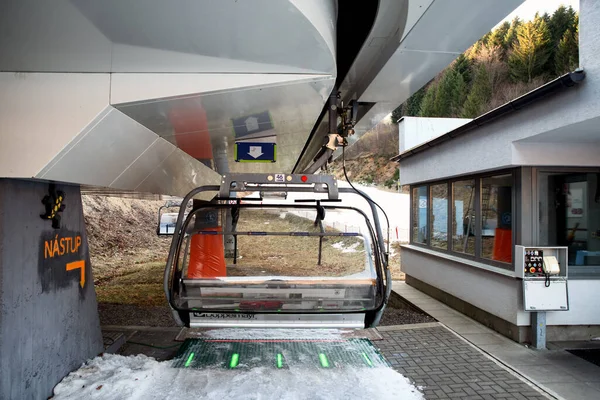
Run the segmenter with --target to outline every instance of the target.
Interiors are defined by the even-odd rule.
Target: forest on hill
[[[575,70],[579,63],[579,14],[571,7],[560,6],[553,14],[537,14],[531,21],[524,21],[518,18],[504,22],[485,35],[428,83],[395,110],[389,118],[379,124],[346,150],[347,168],[351,179],[367,184],[374,183],[395,190],[398,177],[398,164],[389,161],[391,151],[398,150],[398,132],[397,123],[402,116],[475,118],[524,94],[565,73]],[[340,157],[331,166],[331,172],[339,178],[343,177]]]
[[[520,96],[565,73],[570,72],[578,67],[579,55],[578,31],[579,15],[573,8],[561,6],[552,14],[537,14],[532,21],[522,21],[518,17],[509,22],[507,21],[485,35],[430,82],[412,96],[392,113],[392,119],[395,123],[403,116],[474,118]]]

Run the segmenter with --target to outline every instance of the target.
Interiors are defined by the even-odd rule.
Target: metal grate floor
[[[317,368],[373,367],[390,366],[385,359],[368,339],[311,340],[269,339],[236,340],[228,339],[187,339],[181,347],[173,365],[177,368],[202,368],[213,367],[234,369],[264,366],[270,366],[274,368],[293,368],[297,366],[313,366]]]

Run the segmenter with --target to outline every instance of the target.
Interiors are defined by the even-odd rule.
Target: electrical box
[[[567,247],[556,247],[522,246],[516,245],[515,250],[515,277],[523,280],[524,305],[525,311],[565,311],[569,310],[568,299],[568,268]]]
[[[515,248],[515,277],[523,279],[529,279],[538,278],[545,279],[546,276],[545,269],[554,268],[554,272],[550,274],[553,277],[561,277],[566,278],[568,274],[567,247],[545,247],[523,246],[516,245]],[[555,268],[557,264],[558,272]]]

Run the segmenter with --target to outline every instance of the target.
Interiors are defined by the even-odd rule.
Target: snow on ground
[[[359,251],[355,248],[357,248],[360,243],[356,242],[352,244],[347,247],[345,247],[343,242],[337,242],[332,245],[332,247],[336,249],[341,250],[342,253],[355,253]]]
[[[55,387],[53,400],[82,399],[138,400],[165,399],[179,400],[194,399],[387,399],[414,400],[423,399],[422,395],[406,378],[389,368],[361,368],[327,369],[305,367],[280,370],[265,367],[244,370],[210,369],[197,370],[171,368],[171,361],[159,362],[143,355],[126,357],[108,354],[92,360],[67,376]]]

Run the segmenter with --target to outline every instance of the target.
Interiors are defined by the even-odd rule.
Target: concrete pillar
[[[536,349],[541,350],[546,349],[546,311],[540,311],[538,312],[533,312],[531,315],[531,324],[532,346]]]
[[[55,189],[64,193],[64,210],[60,213],[60,228],[52,228],[52,220],[39,217],[46,212],[42,200],[49,192],[49,183],[0,178],[0,399],[42,399],[51,396],[53,387],[67,374],[78,367],[86,360],[99,354],[103,349],[96,299],[89,255],[79,187],[58,184]]]

